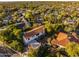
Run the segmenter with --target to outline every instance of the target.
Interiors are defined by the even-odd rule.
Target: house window
[[[40,35],[38,34],[40,33],[36,34],[36,36]]]

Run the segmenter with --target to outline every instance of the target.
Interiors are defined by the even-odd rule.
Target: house
[[[45,34],[45,29],[43,25],[42,25],[40,26],[39,26],[35,28],[33,28],[33,29],[26,32],[25,31],[23,38],[25,46],[26,45],[27,45],[33,40],[41,38],[39,37]]]
[[[76,20],[65,20],[61,22],[65,24],[65,25],[68,24],[75,24],[76,22]]]
[[[56,39],[54,39],[51,41],[52,45],[56,45],[64,47],[70,42],[74,42],[79,44],[79,38],[78,38],[76,33],[74,32],[73,31],[70,37],[67,37],[69,36],[65,33],[61,32],[60,31]]]
[[[31,40],[27,46],[25,46],[23,54],[26,56],[28,56],[29,50],[32,49],[38,49],[41,45],[41,43],[40,43],[35,40]]]
[[[68,20],[67,22],[71,24],[77,23],[76,22],[76,20]]]
[[[26,27],[27,25],[30,26],[32,25],[23,17],[20,17],[23,19],[21,21],[25,23]]]
[[[52,40],[51,42],[53,45],[57,45],[63,47],[67,45],[70,41],[68,39],[68,35],[66,33],[60,32],[59,31],[57,38]]]
[[[20,23],[16,25],[17,27],[18,28],[23,29],[25,25],[25,23]]]
[[[59,32],[58,37],[57,35],[57,40],[60,41],[64,39],[67,39],[68,37],[68,35],[67,34],[63,32]]]
[[[71,41],[75,42],[79,44],[79,38],[78,38],[76,33],[74,32],[72,32],[72,36],[68,39]]]
[[[2,24],[4,25],[8,25],[9,20],[8,22],[8,20],[3,20]]]
[[[43,23],[43,19],[41,17],[37,17],[36,22],[36,23],[41,24]]]
[[[35,40],[31,40],[28,45],[28,49],[30,49],[30,47],[36,49],[41,46],[41,43],[40,43]]]
[[[12,20],[12,16],[10,15],[7,16],[3,19],[8,20]]]
[[[24,49],[24,53],[26,56],[31,48],[36,49],[40,47],[41,45],[41,43],[40,43],[35,40],[31,40],[27,46],[26,45]]]

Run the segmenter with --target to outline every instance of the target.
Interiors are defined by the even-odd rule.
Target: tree
[[[30,48],[28,52],[28,56],[31,57],[37,57],[37,55],[38,49],[36,49]]]
[[[79,46],[78,48],[79,44],[75,43],[76,42],[72,42],[68,44],[67,43],[66,50],[67,52],[70,57],[75,57],[79,56]]]
[[[52,32],[52,24],[50,22],[46,21],[45,24],[46,31],[49,33]]]
[[[12,41],[9,45],[10,47],[16,50],[21,52],[22,50],[23,52],[23,48],[24,49],[22,44],[16,40],[12,40]]]
[[[26,14],[24,15],[26,19],[34,18],[33,17],[32,12],[28,11],[24,13]]]
[[[20,29],[14,28],[13,30],[13,34],[18,38],[19,38],[19,35],[22,30]]]
[[[1,31],[0,34],[1,38],[0,36],[1,39],[0,40],[4,42],[6,42],[6,44],[11,45],[9,46],[16,50],[22,52],[24,48],[23,45],[23,40],[22,36],[23,36],[21,29],[17,29],[14,25],[11,25],[9,28],[11,29],[6,29],[5,31]]]

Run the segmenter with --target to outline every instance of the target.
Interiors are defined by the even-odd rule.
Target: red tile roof
[[[68,39],[64,39],[60,41],[58,41],[59,46],[60,45],[65,46],[70,42]]]
[[[69,38],[67,37],[69,36],[65,33],[61,32],[60,31],[57,37],[58,42],[59,41],[65,39]]]
[[[65,46],[70,42],[68,39],[64,39],[59,41],[57,40],[53,40],[51,41],[53,45],[58,45],[56,44],[60,45]]]
[[[51,43],[57,45],[58,44],[64,46],[66,46],[70,41],[75,42],[79,44],[79,38],[78,38],[76,33],[74,32],[72,32],[72,34],[71,38],[68,38],[68,35],[66,33],[60,32],[57,37],[57,38],[52,40]]]
[[[42,26],[44,25],[40,26],[31,30],[26,32],[24,36],[26,37],[24,38],[29,38],[39,33],[44,31],[44,26]]]
[[[57,37],[57,39],[54,39],[50,42],[53,44],[57,45],[58,44],[64,46],[66,46],[70,41],[69,42],[68,37],[66,33],[60,32]]]

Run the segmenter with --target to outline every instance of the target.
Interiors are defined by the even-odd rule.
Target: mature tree
[[[76,42],[72,42],[70,43],[66,46],[66,50],[69,56],[71,57],[75,57],[79,56],[79,46],[78,48],[79,44],[75,43]]]

